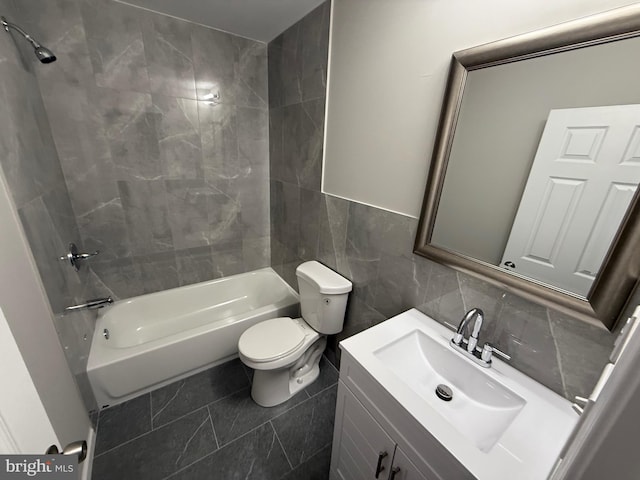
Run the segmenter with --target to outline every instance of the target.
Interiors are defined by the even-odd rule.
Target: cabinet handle
[[[382,464],[383,459],[388,455],[386,451],[384,452],[380,452],[378,457],[375,475],[375,478],[378,479],[379,475],[385,468]]]
[[[390,480],[394,480],[397,473],[399,473],[401,469],[400,467],[394,467],[391,471],[391,473],[389,479]]]

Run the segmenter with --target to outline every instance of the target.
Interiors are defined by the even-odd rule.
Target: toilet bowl
[[[263,321],[246,330],[241,336],[238,343],[239,357],[244,364],[255,370],[252,385],[251,395],[255,402],[261,406],[270,407],[284,402],[316,380],[319,375],[319,362],[326,345],[326,335],[337,333],[342,330],[348,294],[352,288],[351,282],[322,264],[312,261],[301,264],[296,270],[300,292],[301,318],[280,317]]]

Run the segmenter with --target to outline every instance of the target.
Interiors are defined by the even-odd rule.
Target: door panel
[[[529,176],[502,260],[503,267],[508,262],[517,273],[586,297],[640,181],[640,105],[624,105],[620,106],[551,110]]]

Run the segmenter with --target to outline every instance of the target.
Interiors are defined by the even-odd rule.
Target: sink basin
[[[495,357],[489,369],[479,366],[449,344],[454,332],[419,311],[412,309],[340,342],[344,362],[355,361],[423,428],[458,460],[478,480],[539,480],[548,477],[556,459],[578,419],[569,401]],[[451,389],[451,401],[444,401],[435,392],[437,387],[443,384]],[[344,382],[351,382],[346,371]],[[449,397],[441,392],[441,397]]]
[[[421,331],[416,329],[372,353],[379,359],[438,413],[463,435],[467,437],[483,452],[489,451],[525,405],[526,401],[509,389],[490,378],[482,367],[478,367],[456,352],[450,346],[440,344]],[[452,395],[449,401],[442,400],[436,393],[438,385],[445,385],[451,389]]]

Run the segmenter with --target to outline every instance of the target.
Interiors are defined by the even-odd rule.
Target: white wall
[[[419,215],[451,54],[456,51],[633,3],[627,0],[568,0],[543,2],[531,0],[367,0],[333,0],[323,177],[323,192],[415,217]]]

